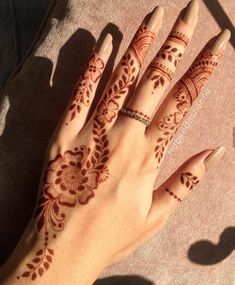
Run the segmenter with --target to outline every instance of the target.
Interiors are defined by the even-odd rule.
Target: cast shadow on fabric
[[[217,244],[213,244],[211,241],[205,240],[198,241],[191,245],[188,252],[188,258],[194,263],[204,265],[212,265],[220,262],[227,258],[233,251],[235,248],[235,227],[228,227],[221,233],[219,241]]]
[[[91,33],[83,29],[78,29],[65,44],[60,50],[56,66],[54,71],[52,63],[48,58],[33,56],[26,60],[23,67],[6,88],[5,92],[10,107],[6,115],[6,121],[4,130],[0,138],[0,178],[1,182],[0,195],[0,206],[1,210],[0,221],[0,245],[1,251],[0,260],[0,264],[4,263],[13,250],[22,234],[32,215],[35,205],[40,175],[47,146],[51,136],[58,122],[71,95],[73,89],[87,62],[95,43],[95,40]],[[105,84],[111,73],[113,68],[115,58],[118,51],[122,36],[118,28],[112,24],[108,24],[102,32],[98,41],[98,46],[107,32],[111,33],[115,39],[113,51],[102,78],[96,97],[96,101],[99,99]],[[43,42],[44,38],[39,41]],[[40,86],[37,82],[41,82]]]

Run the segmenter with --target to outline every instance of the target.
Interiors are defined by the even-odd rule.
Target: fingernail
[[[100,47],[98,52],[99,56],[101,56],[105,55],[110,52],[110,48],[112,47],[112,39],[113,39],[111,35],[111,34],[108,33],[105,37]]]
[[[161,6],[157,6],[153,11],[151,16],[150,17],[150,18],[146,26],[151,30],[155,32],[156,34],[160,28],[162,22],[164,11],[162,7]]]
[[[211,168],[217,164],[224,154],[225,150],[225,148],[223,147],[218,147],[206,157],[204,161],[204,164],[207,170]]]
[[[226,29],[221,32],[220,33],[217,37],[211,49],[212,53],[215,53],[222,49],[224,50],[226,47],[228,40],[230,39],[231,33],[228,29]]]
[[[182,19],[185,23],[189,25],[193,25],[196,24],[198,18],[199,2],[198,4],[197,0],[191,0],[188,4],[186,8],[185,12],[182,18]]]

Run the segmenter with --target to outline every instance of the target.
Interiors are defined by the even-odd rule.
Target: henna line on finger
[[[167,188],[165,188],[165,190],[168,194],[169,192],[169,195],[173,196],[178,202],[182,202],[182,200],[178,197],[176,196],[178,195],[176,195]]]
[[[198,56],[195,60],[192,65],[182,78],[176,83],[175,87],[175,91],[172,95],[176,102],[176,112],[169,114],[171,115],[164,116],[160,122],[157,122],[157,128],[161,131],[161,135],[156,139],[155,156],[157,160],[157,164],[159,165],[162,159],[166,149],[171,140],[178,129],[183,119],[186,115],[195,99],[197,98],[210,75],[211,75],[218,63],[219,58],[223,55],[223,50],[221,50],[215,54],[211,53],[210,49],[207,45]]]

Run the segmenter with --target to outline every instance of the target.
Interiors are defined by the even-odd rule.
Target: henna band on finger
[[[123,107],[120,111],[122,114],[138,121],[139,121],[147,126],[151,125],[150,124],[150,120],[149,116],[146,115],[141,112],[135,111],[137,110],[131,110],[133,109]]]

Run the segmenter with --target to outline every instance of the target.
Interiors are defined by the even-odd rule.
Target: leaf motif
[[[35,268],[34,265],[33,265],[29,263],[26,264],[29,269],[34,269]]]
[[[38,273],[41,277],[43,275],[44,271],[42,267],[41,266],[38,270]]]
[[[23,277],[27,277],[31,274],[29,273],[31,272],[27,271],[23,273],[22,276]]]
[[[169,55],[168,58],[169,61],[172,62],[172,55]]]
[[[35,263],[39,263],[41,259],[38,257],[36,259],[35,257],[32,261]]]
[[[166,59],[166,54],[164,53],[162,53],[161,56],[163,59]]]
[[[182,174],[180,179],[182,184],[184,184],[184,176]]]
[[[48,252],[52,255],[54,255],[54,251],[53,250],[48,248]]]
[[[35,271],[32,275],[32,280],[35,280],[37,277],[37,275]]]
[[[159,85],[159,81],[156,81],[154,85],[154,89],[156,89]]]
[[[42,249],[40,250],[35,254],[39,256],[40,255],[42,255],[43,251]]]
[[[48,262],[44,262],[43,264],[45,269],[48,270],[49,266],[49,263]]]
[[[50,255],[46,255],[46,257],[47,261],[52,262],[52,259]]]
[[[172,52],[175,52],[179,49],[176,48],[171,49]]]
[[[170,49],[171,47],[172,46],[168,45],[164,47],[164,50]]]
[[[188,180],[187,180],[185,184],[187,188],[188,187],[189,187],[190,184]]]
[[[162,86],[164,86],[165,81],[164,81],[163,77],[160,77],[160,81]]]

